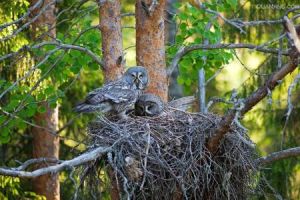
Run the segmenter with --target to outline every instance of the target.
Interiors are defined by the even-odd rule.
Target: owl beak
[[[137,77],[134,81],[136,85],[137,88],[141,90],[142,89],[144,89],[142,82],[142,80]]]

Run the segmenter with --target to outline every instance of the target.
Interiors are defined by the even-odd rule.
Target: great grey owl
[[[145,93],[139,97],[135,105],[135,114],[138,116],[154,116],[158,115],[163,111],[164,107],[164,103],[161,99],[161,98],[153,94],[149,93]]]
[[[195,97],[192,96],[184,97],[174,100],[166,104],[161,100],[161,98],[153,94],[149,93],[145,93],[139,97],[135,105],[135,115],[140,116],[155,116],[159,115],[163,112],[166,107],[171,107],[180,110],[186,111],[195,101]]]
[[[121,78],[115,81],[110,82],[106,84],[102,87],[89,92],[84,102],[77,105],[74,110],[77,112],[81,113],[98,112],[114,114],[118,115],[121,118],[127,118],[127,111],[134,109],[134,105],[138,98],[142,93],[143,90],[147,87],[148,83],[148,75],[147,71],[143,66],[139,66],[129,68]]]

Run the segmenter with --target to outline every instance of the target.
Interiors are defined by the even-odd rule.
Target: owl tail
[[[108,104],[102,104],[104,103],[96,105],[88,104],[84,102],[82,103],[80,103],[75,106],[73,110],[76,112],[81,113],[88,113],[97,112],[101,112],[105,113],[111,110],[111,106]]]

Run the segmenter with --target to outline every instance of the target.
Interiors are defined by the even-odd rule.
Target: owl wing
[[[133,96],[135,99],[137,95],[136,95],[134,90],[130,89],[130,87],[122,82],[112,82],[100,88],[94,90],[89,93],[88,94],[86,98],[86,103],[95,105],[104,102],[109,101],[114,103],[118,103],[125,102],[133,100]]]

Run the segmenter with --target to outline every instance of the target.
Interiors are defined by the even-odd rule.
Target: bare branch
[[[19,33],[29,27],[29,25],[33,23],[45,12],[46,12],[47,9],[49,9],[49,7],[55,4],[57,0],[54,0],[52,1],[40,10],[40,12],[26,23],[19,28],[11,34],[6,36],[2,38],[0,38],[0,42],[2,42],[10,39],[14,37]]]
[[[274,152],[266,156],[256,159],[255,161],[259,167],[260,166],[267,165],[279,160],[296,157],[300,156],[300,147],[294,147],[296,148],[291,148],[284,150],[276,152]]]
[[[3,175],[16,177],[27,178],[33,178],[49,173],[58,173],[58,172],[70,167],[75,167],[83,164],[96,159],[98,158],[105,153],[111,151],[112,147],[113,146],[109,147],[99,147],[89,152],[87,152],[81,155],[70,160],[63,161],[59,164],[51,166],[38,169],[31,172],[21,170],[25,167],[22,167],[10,169],[0,168],[0,174]]]
[[[286,15],[285,17],[284,15],[284,25],[286,29],[288,38],[291,40],[292,45],[296,47],[297,50],[300,54],[300,41],[298,37],[298,35],[295,28],[293,24]]]
[[[40,6],[42,5],[40,4],[44,1],[42,0],[40,0],[36,2],[33,6],[29,8],[25,14],[19,18],[11,22],[5,23],[0,25],[0,31],[1,31],[6,28],[12,25],[21,23],[23,21],[30,15],[32,11]]]
[[[287,110],[285,123],[282,131],[282,136],[281,147],[283,147],[283,145],[285,142],[286,130],[290,116],[294,107],[292,103],[292,91],[296,86],[300,80],[300,74],[298,74],[288,88],[287,106],[288,108]]]
[[[219,17],[220,18],[225,22],[240,30],[241,33],[246,33],[242,28],[240,25],[240,23],[236,23],[235,21],[230,20],[226,18],[220,13],[216,11],[206,8],[199,0],[197,0],[198,5],[200,9],[202,9],[206,12],[211,14],[215,14],[214,15]]]
[[[19,171],[21,170],[25,170],[27,168],[31,165],[41,163],[56,163],[60,161],[55,158],[37,158],[35,159],[31,159],[24,162],[23,164],[16,168],[15,169]]]
[[[290,62],[276,72],[273,73],[273,74],[267,81],[264,85],[259,88],[248,97],[244,100],[244,106],[240,111],[240,115],[242,116],[250,110],[259,102],[265,97],[267,96],[269,90],[273,90],[280,82],[285,76],[294,71],[297,67],[299,62],[297,58],[292,58]],[[232,123],[235,118],[237,112],[237,108],[233,108],[224,116],[223,117],[218,126],[215,132],[215,135],[208,140],[207,145],[209,150],[213,153],[215,153],[218,149],[220,143],[225,134],[228,132]]]
[[[181,46],[175,55],[167,71],[168,76],[170,76],[177,66],[182,57],[184,56],[190,52],[197,50],[203,50],[222,49],[252,49],[256,51],[267,53],[278,54],[279,50],[278,49],[270,48],[263,47],[251,44],[244,44],[242,43],[238,44],[234,44],[231,43],[227,44],[216,44],[208,45],[198,44],[187,46]],[[282,51],[282,55],[289,56],[288,51]]]
[[[57,42],[43,42],[41,43],[36,45],[31,48],[39,48],[43,46],[49,45],[53,45],[59,47],[63,49],[71,49],[80,51],[86,53],[88,55],[95,61],[105,70],[105,67],[101,59],[94,53],[90,50],[84,47],[75,45],[59,43]]]
[[[249,26],[253,26],[268,25],[280,24],[284,21],[281,19],[277,19],[279,20],[266,20],[250,21],[246,22],[246,21],[237,20],[233,20],[231,21],[235,21],[235,22],[240,24],[241,27]]]

